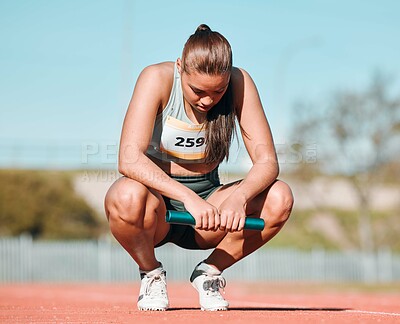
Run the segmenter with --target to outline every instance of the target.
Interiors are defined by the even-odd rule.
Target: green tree
[[[34,239],[71,239],[94,238],[99,236],[104,228],[104,222],[98,217],[93,209],[88,206],[84,200],[75,193],[70,176],[66,173],[24,170],[0,170],[0,235],[6,236],[30,233]]]
[[[339,175],[346,178],[357,193],[358,201],[359,227],[360,246],[364,250],[368,251],[374,248],[370,217],[371,217],[371,190],[378,184],[388,178],[388,171],[391,175],[391,182],[400,184],[399,174],[400,146],[400,100],[399,91],[392,91],[391,86],[393,80],[377,72],[373,77],[370,85],[365,90],[342,90],[335,93],[327,104],[300,103],[294,106],[296,119],[294,124],[292,137],[298,142],[297,149],[305,157],[307,144],[312,142],[317,144],[317,163],[297,163],[295,173],[304,180],[309,180],[320,172]]]

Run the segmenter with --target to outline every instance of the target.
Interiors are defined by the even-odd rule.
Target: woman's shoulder
[[[161,107],[164,107],[168,101],[173,84],[174,76],[174,62],[164,62],[160,63],[154,64],[148,66],[143,69],[139,77],[138,81],[147,88],[151,88],[154,94],[159,97]]]
[[[245,69],[237,67],[233,67],[231,75],[231,80],[234,102],[235,106],[238,112],[241,110],[245,100],[245,97],[250,97],[254,98],[258,97],[258,92],[255,83],[250,75]]]
[[[251,78],[248,72],[244,69],[240,67],[235,67],[235,65],[232,69],[231,77],[233,82],[236,83],[243,83],[246,78]]]
[[[232,85],[236,92],[240,92],[238,93],[244,92],[244,88],[252,87],[256,87],[253,79],[249,73],[244,69],[242,68],[234,67],[232,68],[231,79]]]
[[[150,65],[144,68],[140,74],[145,75],[150,78],[156,78],[160,80],[160,77],[163,82],[167,79],[171,79],[172,80],[174,73],[174,66],[175,66],[174,62],[160,62],[162,63],[158,63]]]

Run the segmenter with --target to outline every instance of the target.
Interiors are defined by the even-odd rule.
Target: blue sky
[[[399,84],[400,72],[400,22],[399,18],[400,2],[387,0],[379,1],[310,0],[298,1],[229,0],[179,1],[101,1],[0,0],[0,166],[6,167],[12,165],[40,167],[82,167],[82,145],[92,144],[94,153],[83,167],[88,167],[115,162],[112,152],[118,142],[123,119],[137,76],[144,67],[153,63],[175,60],[180,55],[184,42],[200,23],[205,23],[226,36],[232,45],[235,65],[245,68],[252,76],[258,87],[276,142],[287,143],[290,133],[290,127],[295,120],[290,116],[293,103],[300,100],[311,100],[319,102],[336,90],[344,88],[362,89],[368,83],[373,72],[378,69],[394,76]]]

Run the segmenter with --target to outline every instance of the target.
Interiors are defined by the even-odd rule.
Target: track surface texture
[[[163,312],[148,312],[138,311],[136,305],[139,283],[132,283],[98,284],[93,283],[71,284],[48,283],[26,284],[0,284],[0,323],[167,323],[177,324],[218,323],[348,323],[400,323],[400,294],[399,285],[386,287],[386,289],[331,285],[323,286],[312,284],[288,283],[284,284],[268,283],[227,283],[225,297],[230,303],[230,310],[222,312],[206,312],[200,311],[197,299],[197,293],[189,283],[168,283],[170,310]]]

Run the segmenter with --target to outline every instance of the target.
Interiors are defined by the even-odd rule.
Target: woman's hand
[[[229,232],[234,232],[243,230],[245,224],[246,214],[245,210],[246,202],[244,198],[239,197],[232,195],[225,199],[219,208],[220,222],[219,229]]]
[[[194,217],[196,223],[195,227],[196,229],[216,231],[220,225],[220,216],[216,207],[210,204],[206,201],[196,195],[196,196],[189,200],[184,203],[185,207],[190,214]]]

